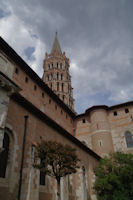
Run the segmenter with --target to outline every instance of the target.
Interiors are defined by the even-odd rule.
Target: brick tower
[[[72,89],[71,85],[71,77],[69,73],[69,67],[70,67],[69,63],[69,59],[65,56],[65,52],[62,53],[59,42],[57,36],[57,31],[56,33],[52,49],[50,54],[48,54],[46,53],[43,67],[44,69],[43,80],[55,93],[70,109],[74,110],[73,87]]]

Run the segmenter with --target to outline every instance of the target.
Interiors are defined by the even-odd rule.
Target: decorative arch
[[[3,148],[1,152],[0,153],[0,178],[5,178],[7,166],[8,157],[9,151],[10,139],[7,133],[5,131],[3,141]]]
[[[133,137],[130,131],[126,131],[125,133],[125,137],[127,146],[127,148],[129,148],[133,147]]]
[[[9,180],[9,178],[12,173],[12,171],[15,166],[16,152],[15,148],[19,147],[18,146],[17,137],[15,131],[13,131],[12,127],[8,124],[6,124],[6,126],[4,134],[3,146],[3,150],[4,151],[0,152],[0,178],[7,178],[5,179]]]

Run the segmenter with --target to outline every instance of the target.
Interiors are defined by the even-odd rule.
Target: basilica
[[[71,85],[71,76],[69,72],[70,62],[62,50],[56,33],[50,53],[46,53],[43,64],[43,73],[41,79],[14,50],[11,46],[9,46],[0,36],[0,200],[57,200],[57,187],[56,182],[52,177],[46,176],[38,170],[33,168],[33,163],[36,145],[40,140],[40,136],[45,140],[59,141],[63,144],[68,144],[76,149],[81,162],[77,174],[67,176],[61,179],[61,196],[62,200],[96,200],[95,192],[93,189],[93,184],[95,180],[94,170],[102,157],[107,156],[110,152],[121,151],[128,153],[133,153],[133,101],[127,102],[117,105],[112,106],[102,105],[95,105],[86,109],[84,113],[76,114],[74,107],[73,89]]]

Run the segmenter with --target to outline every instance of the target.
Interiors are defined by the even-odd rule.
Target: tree
[[[96,178],[95,185],[94,183],[94,188],[97,194],[98,200],[133,200],[133,155],[131,154],[126,154],[119,152],[115,152],[117,153],[110,154],[110,156],[103,159],[102,158],[98,167],[95,172]]]
[[[68,145],[63,145],[60,143],[53,141],[45,141],[41,139],[41,142],[37,144],[36,151],[36,158],[39,158],[41,162],[40,163],[40,164],[36,163],[35,162],[34,167],[37,168],[42,171],[46,174],[55,178],[57,182],[57,192],[58,200],[60,200],[61,199],[60,194],[60,183],[61,177],[74,173],[76,173],[77,169],[78,167],[79,169],[78,162],[80,161],[77,156],[76,154],[76,150],[70,146]]]

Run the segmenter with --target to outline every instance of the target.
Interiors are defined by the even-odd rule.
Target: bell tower
[[[70,68],[69,59],[65,56],[65,52],[62,53],[62,51],[58,40],[57,33],[58,32],[56,32],[54,41],[51,52],[50,54],[46,53],[44,61],[43,69],[44,68],[43,80],[55,93],[70,109],[74,110],[73,87],[72,89],[71,85],[71,77],[69,73],[69,66]]]

